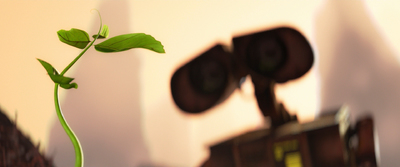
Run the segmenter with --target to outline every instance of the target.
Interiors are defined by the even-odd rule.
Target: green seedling
[[[100,13],[98,11],[100,22],[100,27],[98,33],[92,36],[94,38],[91,42],[88,33],[82,30],[74,28],[67,31],[65,30],[59,30],[57,33],[60,41],[72,46],[83,50],[60,74],[51,64],[40,59],[37,59],[45,69],[53,82],[55,83],[54,92],[54,99],[56,112],[59,120],[63,128],[69,137],[75,149],[75,167],[83,167],[83,154],[81,146],[78,139],[66,121],[62,113],[59,102],[58,95],[58,88],[61,87],[65,89],[78,88],[78,84],[72,82],[74,78],[63,76],[94,43],[98,39],[103,39],[108,38],[109,33],[109,29],[107,25],[103,25]],[[144,48],[159,53],[165,53],[165,51],[162,44],[150,35],[142,33],[133,33],[129,34],[124,34],[110,38],[98,44],[94,45],[95,50],[106,53],[120,52],[135,48]]]

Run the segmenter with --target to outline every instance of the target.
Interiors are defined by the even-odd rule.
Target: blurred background
[[[65,117],[82,143],[85,159],[85,166],[91,167],[126,166],[197,166],[208,157],[208,146],[262,126],[263,121],[254,96],[251,83],[247,79],[242,90],[237,90],[223,103],[211,109],[204,114],[195,116],[182,113],[175,105],[170,94],[170,78],[176,69],[216,43],[230,45],[232,37],[238,34],[261,31],[278,26],[291,26],[302,32],[312,45],[316,59],[313,67],[304,77],[275,87],[278,98],[292,114],[297,114],[301,122],[311,121],[322,112],[345,104],[349,106],[353,121],[365,114],[373,114],[379,139],[381,167],[396,166],[400,161],[397,157],[400,152],[400,133],[398,121],[400,117],[400,87],[400,53],[400,19],[399,2],[393,0],[381,1],[288,0],[250,1],[206,1],[140,0],[64,1],[37,0],[33,1],[2,1],[0,8],[0,78],[0,106],[35,143],[39,143],[42,150],[48,155],[53,157],[57,166],[72,166],[74,162],[74,153],[72,145],[57,120],[53,102],[53,84],[36,58],[49,62],[60,71],[80,53],[79,49],[67,45],[59,41],[56,32],[61,29],[79,28],[86,31],[91,35],[97,33],[99,26],[99,19],[96,12],[90,12],[94,7],[100,11],[104,22],[110,29],[110,36],[138,32],[150,34],[163,43],[166,53],[159,54],[143,49],[137,49],[111,54],[100,53],[90,49],[66,75],[74,78],[80,88],[60,91],[61,104]]]

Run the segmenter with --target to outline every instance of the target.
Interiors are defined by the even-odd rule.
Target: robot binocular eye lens
[[[286,60],[287,54],[286,48],[283,42],[281,42],[278,38],[272,37],[259,37],[261,38],[254,39],[249,45],[247,49],[247,53],[246,57],[248,66],[253,70],[263,75],[270,75],[274,72],[281,67],[285,60]]]
[[[220,92],[224,91],[226,83],[227,83],[228,72],[224,67],[222,64],[215,60],[205,59],[198,59],[191,64],[189,72],[190,74],[190,79],[191,83],[194,87],[196,89],[201,93],[207,94]]]

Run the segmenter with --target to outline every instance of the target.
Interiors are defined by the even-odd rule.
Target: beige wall
[[[218,41],[228,45],[232,35],[266,28],[279,25],[289,25],[298,28],[310,41],[315,50],[317,62],[311,71],[303,78],[277,87],[278,97],[292,113],[297,113],[302,121],[312,120],[319,110],[349,102],[356,116],[366,110],[377,110],[390,104],[362,105],[371,103],[374,99],[356,102],[359,96],[346,96],[343,90],[354,90],[358,83],[370,82],[368,72],[362,72],[367,77],[361,77],[353,87],[342,87],[333,85],[338,91],[329,93],[330,87],[327,83],[332,70],[341,66],[330,62],[337,56],[335,51],[341,49],[337,42],[344,30],[352,30],[366,37],[361,40],[376,47],[374,56],[384,54],[393,58],[384,58],[378,68],[386,65],[389,59],[393,71],[398,68],[400,42],[398,2],[392,1],[365,1],[365,3],[352,1],[337,3],[310,0],[302,1],[192,1],[86,1],[7,1],[0,6],[1,53],[0,62],[0,105],[13,119],[16,111],[18,114],[17,123],[36,143],[40,141],[43,149],[54,155],[58,166],[73,164],[73,151],[68,139],[57,122],[53,102],[53,84],[35,58],[40,58],[51,63],[60,70],[64,67],[78,54],[79,50],[59,42],[56,33],[59,29],[80,28],[92,34],[97,33],[98,21],[97,14],[89,12],[93,8],[99,9],[103,17],[103,23],[109,24],[111,36],[134,32],[144,32],[152,35],[163,43],[167,53],[162,55],[141,49],[108,55],[89,51],[67,75],[75,77],[80,87],[76,90],[60,91],[61,99],[66,117],[82,142],[86,158],[84,163],[88,166],[109,166],[116,163],[123,166],[154,163],[159,165],[182,166],[196,166],[208,156],[206,146],[234,135],[260,126],[262,121],[253,96],[251,83],[244,92],[236,92],[223,104],[212,109],[202,116],[191,116],[180,113],[171,99],[169,87],[170,77],[177,68],[207,47]],[[395,134],[392,140],[389,131],[385,131],[380,140],[394,145],[385,145],[381,151],[385,155],[398,153],[400,146],[393,141],[400,138]],[[398,124],[384,124],[386,118],[395,115],[396,105],[381,113],[377,112],[378,130],[383,131]],[[380,97],[389,101],[397,96],[384,93]],[[390,164],[397,160],[388,156],[382,163]],[[339,74],[338,85],[347,83]],[[359,53],[356,48],[354,52],[338,53],[345,55]],[[363,89],[376,89],[385,86],[367,87]],[[382,90],[397,89],[395,85]],[[348,70],[354,70],[353,66],[347,65]],[[380,39],[377,45],[375,38]],[[373,96],[368,94],[360,96]]]

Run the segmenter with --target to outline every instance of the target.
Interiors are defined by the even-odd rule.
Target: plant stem
[[[71,141],[74,147],[75,153],[75,167],[83,167],[83,157],[82,148],[80,143],[78,139],[66,121],[61,110],[61,109],[58,96],[58,90],[59,84],[57,83],[55,84],[54,93],[54,99],[56,111],[57,115],[62,126],[64,130],[67,134]],[[97,35],[91,43],[73,60],[60,74],[62,77],[79,59],[93,44],[96,41],[100,34],[102,27],[102,20],[100,15],[99,13],[100,20],[100,27],[99,31]]]
[[[71,141],[74,147],[75,151],[75,158],[76,156],[75,163],[75,167],[83,167],[83,158],[82,149],[78,139],[72,130],[69,126],[64,117],[61,110],[59,103],[58,94],[58,90],[59,84],[56,83],[55,85],[54,92],[54,99],[57,115],[62,126],[64,130],[67,134]]]
[[[57,83],[55,84],[54,93],[54,98],[55,106],[58,118],[64,130],[67,134],[71,141],[74,147],[75,153],[75,167],[83,167],[83,159],[82,148],[80,143],[78,139],[66,121],[61,110],[60,103],[59,105],[58,90],[59,84]],[[92,45],[97,38],[97,36],[90,44],[90,45],[83,50],[68,66],[64,69],[60,75],[63,76],[75,63]]]
[[[67,67],[59,74],[62,76],[78,61],[82,56],[93,44],[97,39],[100,33],[101,27],[103,26],[101,26],[98,34],[94,40],[79,54]]]

